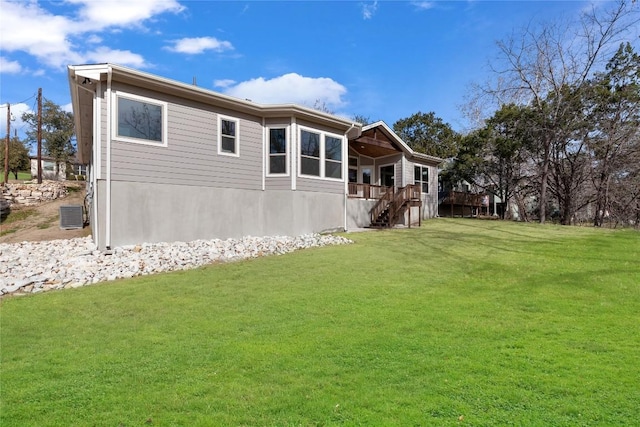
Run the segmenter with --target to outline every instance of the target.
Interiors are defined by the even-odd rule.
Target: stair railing
[[[373,207],[370,212],[371,216],[371,223],[374,223],[378,218],[388,207],[390,202],[393,200],[395,188],[393,187],[388,187],[386,191],[380,198]]]

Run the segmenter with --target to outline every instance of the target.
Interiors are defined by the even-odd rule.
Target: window
[[[219,136],[218,153],[224,155],[239,156],[239,123],[237,119],[235,119],[219,116]]]
[[[300,172],[305,175],[320,176],[320,134],[307,131],[301,129],[300,148]]]
[[[342,179],[342,158],[343,138],[309,130],[300,129],[300,174],[305,175],[323,178]]]
[[[130,142],[135,142],[149,144],[166,146],[166,103],[145,98],[133,95],[124,95],[116,93],[116,112],[115,116],[116,138]]]
[[[286,128],[278,128],[276,129],[269,129],[269,147],[268,170],[268,174],[287,174],[287,149]]]
[[[330,136],[325,136],[325,176],[331,178],[342,179],[342,139]]]
[[[348,181],[350,183],[357,183],[358,171],[358,158],[356,157],[349,157],[348,164],[349,162]]]
[[[414,169],[414,183],[421,186],[421,191],[424,193],[429,193],[429,170],[427,166],[416,165]]]

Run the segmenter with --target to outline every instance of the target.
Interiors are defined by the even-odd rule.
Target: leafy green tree
[[[588,116],[589,122],[593,123],[595,128],[588,141],[592,156],[593,173],[592,180],[595,192],[595,209],[593,222],[595,226],[602,226],[607,216],[615,216],[620,220],[635,220],[640,211],[634,213],[640,203],[640,56],[634,50],[630,43],[623,43],[606,66],[606,71],[597,73],[591,84],[588,101],[591,105]]]
[[[42,130],[43,148],[44,154],[56,160],[56,169],[60,163],[67,163],[72,159],[76,151],[74,143],[74,125],[73,114],[69,112],[63,111],[61,107],[53,102],[45,99],[42,108]],[[26,132],[28,141],[32,144],[37,143],[37,114],[33,113],[23,113],[22,120],[30,125],[30,129]]]
[[[394,123],[393,128],[400,138],[406,142],[412,149],[418,152],[442,158],[449,158],[457,156],[460,135],[453,130],[449,124],[444,122],[432,112],[426,113],[419,112],[409,117],[399,120]]]
[[[457,179],[463,179],[498,196],[507,204],[516,197],[524,182],[527,178],[527,147],[530,143],[531,135],[529,131],[531,116],[530,109],[511,104],[505,105],[490,118],[486,122],[484,127],[462,137],[459,151],[450,173]],[[509,210],[505,208],[502,212],[502,219]],[[523,216],[525,215],[524,209],[520,209]]]
[[[9,148],[9,171],[14,174],[14,178],[18,180],[18,172],[28,170],[30,167],[29,151],[20,140],[19,138],[15,137],[10,139]]]

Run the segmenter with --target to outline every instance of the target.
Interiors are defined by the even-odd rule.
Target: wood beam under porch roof
[[[372,136],[365,134],[353,140],[349,141],[349,146],[358,153],[370,157],[381,157],[399,153],[402,150],[386,138],[379,138],[375,132]]]

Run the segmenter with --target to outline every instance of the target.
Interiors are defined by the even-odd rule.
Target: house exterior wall
[[[66,164],[63,162],[59,162],[57,166],[55,160],[48,158],[40,158],[41,166],[42,178],[48,180],[62,181],[66,180]],[[38,171],[38,162],[37,158],[30,158],[30,171],[32,177],[37,177]],[[56,165],[57,167],[58,170],[56,174]]]
[[[377,200],[367,200],[351,198],[347,200],[347,230],[369,227],[371,223],[371,216],[370,214],[371,210],[377,202]]]
[[[113,181],[112,186],[112,221],[111,247],[145,242],[180,241],[220,238],[237,238],[248,235],[258,236],[269,235],[297,235],[314,232],[344,230],[344,197],[339,195],[298,191],[264,191],[181,184],[166,184],[120,181]]]
[[[93,161],[101,167],[95,170],[92,217],[92,231],[99,248],[103,250],[123,245],[150,242],[238,237],[249,235],[296,235],[313,232],[345,230],[345,178],[338,181],[302,176],[298,172],[297,146],[299,126],[342,137],[346,148],[347,142],[344,131],[307,122],[296,123],[295,117],[270,118],[266,119],[124,84],[113,82],[109,93],[104,82],[97,90],[98,108]],[[117,136],[114,121],[117,94],[140,96],[166,103],[167,133],[166,146],[123,141]],[[268,156],[268,131],[269,127],[286,127],[288,173],[284,175],[266,175]],[[218,115],[238,120],[238,156],[220,155],[218,148]]]
[[[86,114],[77,114],[87,150],[91,153],[92,223],[94,238],[101,249],[134,243],[281,234],[297,235],[302,233],[341,230],[369,226],[369,213],[376,201],[349,200],[347,196],[349,137],[358,137],[361,127],[349,121],[297,106],[262,106],[120,67],[100,64],[94,66],[79,66],[69,74],[73,94],[83,90],[82,103],[74,96],[74,108]],[[339,138],[342,142],[342,177],[338,179],[309,176],[300,174],[300,136],[301,128]],[[361,181],[362,167],[371,168],[371,184],[380,184],[380,166],[394,165],[394,185],[399,187],[413,182],[412,151],[381,122],[382,136],[398,150],[395,154],[379,158],[359,156],[358,180]],[[287,129],[287,171],[283,174],[268,174],[269,154],[269,129],[274,127]],[[220,118],[236,121],[236,153],[223,153],[219,146]],[[133,136],[142,134],[136,116],[156,121],[156,110],[161,111],[164,125],[161,138],[137,139]],[[117,136],[117,107],[119,94],[138,104],[132,111],[124,131],[129,137]],[[92,88],[96,89],[92,111],[94,118],[92,125],[86,115]],[[424,201],[433,195],[437,198],[437,171],[434,167],[430,172],[434,188]],[[320,174],[329,165],[335,165],[336,158],[325,162],[321,141]],[[433,216],[431,206],[424,209],[424,218]],[[139,102],[148,102],[143,109]]]
[[[170,183],[184,181],[200,186],[214,186],[252,190],[261,189],[263,137],[262,118],[217,108],[192,101],[141,90],[125,85],[113,84],[112,91],[140,95],[167,103],[167,147],[119,141],[113,129],[111,147],[111,179],[136,182]],[[218,115],[239,120],[238,133],[238,157],[218,154]]]

